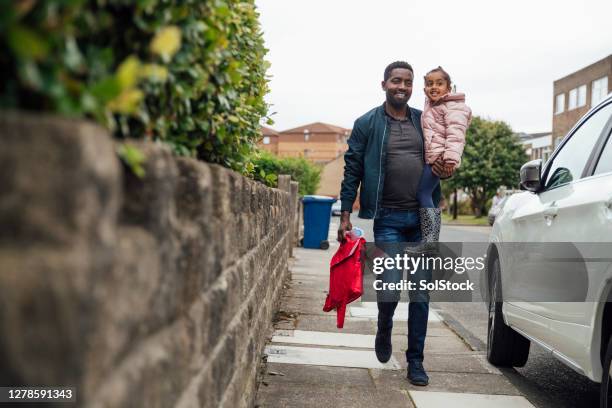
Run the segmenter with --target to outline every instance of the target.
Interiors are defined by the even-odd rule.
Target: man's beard
[[[386,100],[389,105],[396,109],[400,109],[406,106],[408,103],[409,98],[404,101],[397,101],[394,97],[393,95],[387,95],[387,96]]]

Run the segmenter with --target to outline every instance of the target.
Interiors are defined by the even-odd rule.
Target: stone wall
[[[118,161],[114,143],[104,130],[89,123],[21,113],[1,113],[0,118],[0,359],[0,385],[67,385],[77,387],[78,406],[105,407],[230,407],[251,406],[255,394],[256,374],[283,282],[288,274],[288,257],[296,236],[297,189],[285,191],[268,188],[224,168],[172,155],[168,148],[152,142],[136,144],[147,156],[144,179],[137,178]]]

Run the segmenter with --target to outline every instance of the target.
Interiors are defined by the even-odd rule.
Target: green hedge
[[[90,0],[0,1],[0,75],[0,108],[46,111],[77,117],[90,117],[110,128],[119,137],[146,137],[166,141],[178,154],[194,156],[248,173],[253,168],[246,162],[261,135],[259,125],[268,108],[263,98],[267,91],[265,49],[253,0]]]
[[[277,175],[284,174],[290,175],[293,180],[299,182],[299,195],[306,195],[315,194],[319,186],[322,170],[320,166],[316,165],[301,157],[297,158],[289,157],[282,158],[274,155],[266,151],[261,151],[250,157],[254,167],[254,173],[255,179],[259,180],[273,187],[277,186]]]

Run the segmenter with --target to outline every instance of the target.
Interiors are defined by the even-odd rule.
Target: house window
[[[265,145],[270,144],[270,137],[267,137],[267,136],[263,138],[263,144]]]
[[[563,112],[564,111],[565,99],[565,95],[563,92],[562,94],[558,94],[556,97],[555,108],[555,114],[558,114]]]
[[[583,86],[578,87],[578,102],[577,106],[580,107],[585,106],[586,104],[586,95],[587,89],[586,85],[581,85]]]
[[[569,91],[568,110],[570,110],[575,109],[578,105],[578,90],[579,89],[575,88]]]
[[[596,80],[592,82],[591,102],[591,106],[595,106],[598,102],[605,98],[608,92],[608,76]]]

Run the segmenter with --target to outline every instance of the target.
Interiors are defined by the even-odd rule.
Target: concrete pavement
[[[534,407],[499,371],[488,363],[483,352],[474,350],[446,324],[433,307],[428,325],[424,365],[430,377],[430,384],[426,387],[413,386],[407,380],[404,352],[407,346],[407,304],[398,304],[392,340],[394,350],[392,359],[386,364],[378,363],[373,350],[377,311],[376,304],[355,302],[348,306],[344,329],[337,329],[335,312],[326,313],[322,310],[329,283],[329,262],[338,245],[334,240],[335,228],[330,226],[330,249],[326,251],[298,248],[294,250],[295,261],[292,267],[292,281],[285,291],[274,335],[266,348],[267,361],[266,370],[258,392],[257,403],[258,407],[410,407],[427,408],[452,406],[457,407]]]

